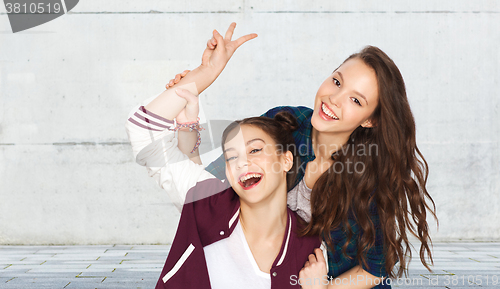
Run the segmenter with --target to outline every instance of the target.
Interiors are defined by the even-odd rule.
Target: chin
[[[247,203],[245,204],[252,205],[256,205],[260,203],[262,203],[263,198],[259,196],[248,196],[239,195],[240,197],[240,202]]]
[[[322,132],[327,130],[328,128],[325,124],[321,123],[323,122],[320,118],[315,112],[311,118],[311,123],[314,128],[318,131]]]

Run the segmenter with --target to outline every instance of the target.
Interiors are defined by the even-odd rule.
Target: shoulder
[[[291,231],[291,235],[294,239],[293,243],[295,248],[294,249],[298,252],[303,252],[309,255],[314,248],[318,248],[321,244],[321,240],[319,236],[301,236],[301,231],[306,227],[306,222],[302,219],[300,217],[297,213],[288,208],[292,221]]]
[[[219,202],[227,203],[228,202],[234,202],[234,200],[237,196],[233,189],[229,185],[228,181],[222,181],[216,178],[211,178],[201,181],[197,182],[195,186],[190,189],[187,193],[185,201],[185,205],[192,203],[196,203],[198,206],[204,204],[213,204]]]
[[[198,184],[189,191],[181,213],[181,219],[186,218],[191,218],[196,224],[198,231],[208,232],[215,228],[225,229],[229,220],[239,208],[239,197],[231,187],[217,179],[211,179],[199,182]]]
[[[279,106],[273,108],[269,110],[261,116],[264,116],[272,118],[279,112],[282,111],[286,111],[290,113],[296,117],[298,119],[304,118],[311,117],[313,110],[313,109],[303,106]]]

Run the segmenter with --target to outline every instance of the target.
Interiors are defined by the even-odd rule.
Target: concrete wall
[[[179,215],[164,192],[148,177],[145,169],[135,164],[124,128],[127,113],[139,101],[162,91],[164,84],[176,73],[199,66],[203,49],[214,27],[222,33],[232,21],[238,22],[235,37],[254,32],[260,36],[240,48],[217,81],[202,96],[203,108],[208,119],[235,119],[259,114],[276,105],[311,105],[319,85],[347,56],[368,44],[379,46],[393,58],[403,73],[417,123],[418,143],[430,166],[429,189],[436,203],[440,222],[439,232],[432,224],[434,240],[481,239],[500,239],[499,93],[500,35],[500,3],[496,1],[309,1],[299,4],[294,1],[163,1],[83,0],[68,14],[28,31],[12,34],[4,7],[0,5],[0,225],[0,244],[50,244],[169,243],[174,235]]]

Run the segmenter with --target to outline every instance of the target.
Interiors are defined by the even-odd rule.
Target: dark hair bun
[[[287,132],[292,132],[298,129],[298,123],[296,118],[290,113],[286,111],[280,111],[274,116],[274,120],[278,121],[280,123],[284,130],[289,131]]]

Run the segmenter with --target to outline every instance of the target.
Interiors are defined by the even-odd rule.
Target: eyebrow
[[[261,141],[265,143],[266,142],[262,139],[260,138],[256,138],[251,140],[250,140],[246,143],[246,147],[247,146],[256,141]],[[231,147],[226,149],[225,148],[224,153],[226,153],[228,151],[232,150],[236,150],[235,149]]]
[[[368,102],[367,99],[364,95],[357,91],[354,91],[354,93],[355,93],[365,100],[365,101],[368,106]],[[344,82],[342,73],[339,71],[335,71],[339,74],[342,81],[343,82]]]
[[[227,153],[225,152],[232,150],[236,150],[233,148],[229,148],[225,149],[223,153]]]
[[[256,141],[261,141],[265,143],[266,142],[262,139],[260,138],[257,138],[250,140],[245,144],[248,145]]]

